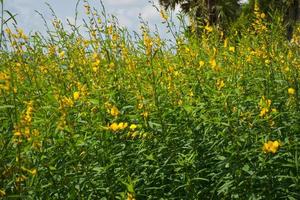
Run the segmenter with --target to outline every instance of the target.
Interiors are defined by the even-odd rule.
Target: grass
[[[38,33],[26,36],[21,29],[6,29],[6,50],[1,51],[0,72],[0,198],[45,199],[251,199],[300,199],[299,144],[300,131],[299,78],[300,54],[298,40],[300,32],[298,28],[291,42],[286,41],[280,22],[269,23],[259,12],[249,20],[249,25],[239,25],[226,36],[214,27],[203,27],[201,36],[185,32],[174,33],[174,42],[170,44],[143,25],[143,33],[134,38],[114,20],[94,11],[86,4],[87,20],[84,26],[90,37],[83,37],[74,25],[68,32],[58,19],[53,19],[53,30],[46,36]],[[173,24],[163,15],[167,25]]]

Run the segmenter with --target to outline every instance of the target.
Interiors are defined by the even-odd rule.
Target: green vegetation
[[[142,34],[134,38],[113,19],[106,16],[104,12],[94,12],[86,2],[85,8],[88,18],[85,25],[89,37],[83,37],[77,27],[71,25],[69,33],[57,18],[52,21],[53,29],[47,36],[38,33],[28,36],[20,29],[5,29],[5,38],[7,49],[0,51],[0,198],[43,199],[251,199],[300,199],[300,122],[300,83],[300,52],[299,48],[300,28],[296,29],[290,42],[286,40],[285,31],[280,17],[275,16],[270,24],[263,13],[257,8],[249,21],[242,19],[231,27],[230,34],[225,35],[215,27],[207,25],[203,27],[201,36],[185,32],[174,32],[174,43],[169,43],[142,24]],[[167,13],[161,12],[164,22],[171,26]]]

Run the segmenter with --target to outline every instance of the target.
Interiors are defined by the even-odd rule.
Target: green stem
[[[2,49],[2,44],[3,36],[3,32],[4,18],[4,5],[3,0],[0,1],[1,5],[1,25],[0,32],[1,30],[0,35],[0,49]]]

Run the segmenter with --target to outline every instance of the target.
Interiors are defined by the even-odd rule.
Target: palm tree
[[[197,20],[198,22],[202,24],[206,22],[211,25],[218,25],[223,28],[231,21],[236,19],[240,11],[241,5],[239,4],[239,0],[159,0],[159,3],[166,9],[174,9],[176,5],[180,5],[183,12],[187,14],[192,18]]]

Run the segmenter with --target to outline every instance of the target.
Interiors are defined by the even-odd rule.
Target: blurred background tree
[[[188,15],[192,19],[197,21],[198,25],[217,25],[221,28],[226,27],[230,22],[234,20],[239,16],[241,9],[241,5],[238,0],[159,0],[160,4],[166,9],[175,9],[176,5],[179,5],[183,12]]]
[[[272,20],[272,16],[277,15],[281,15],[283,18],[283,24],[286,28],[287,34],[287,38],[291,39],[293,31],[293,27],[295,26],[296,22],[300,20],[300,0],[249,0],[243,3],[238,0],[159,0],[159,3],[166,9],[174,9],[178,5],[184,13],[197,22],[197,26],[202,25],[215,25],[224,30],[229,29],[231,24],[237,20],[241,15],[246,16],[253,15],[254,11],[254,7],[255,3],[259,6],[260,10],[266,14],[269,20]]]

